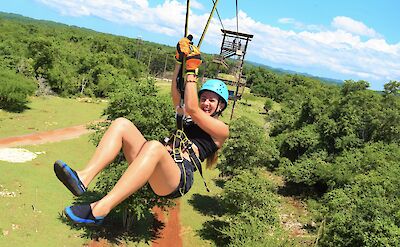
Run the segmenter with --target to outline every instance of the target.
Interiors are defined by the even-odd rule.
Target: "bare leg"
[[[100,200],[91,204],[92,208],[92,212],[95,217],[107,215],[113,208],[139,189],[147,182],[149,182],[154,192],[159,195],[167,195],[174,191],[178,186],[180,179],[180,170],[172,158],[161,143],[157,141],[149,141],[144,146],[136,158],[121,177],[112,190],[104,197]]]
[[[85,168],[83,170],[77,171],[79,177],[85,186],[87,187],[96,175],[115,159],[122,147],[124,155],[128,162],[131,163],[137,155],[146,141],[146,140],[132,122],[124,118],[119,118],[114,120],[103,136],[95,152]]]

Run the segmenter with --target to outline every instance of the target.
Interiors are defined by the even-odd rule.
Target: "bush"
[[[262,127],[257,126],[255,122],[246,117],[241,117],[233,122],[230,127],[230,136],[226,143],[222,152],[223,156],[222,162],[218,166],[223,176],[224,175],[233,175],[244,169],[251,169],[259,167],[267,167],[272,168],[276,157],[277,157],[277,151],[273,141],[267,141],[265,131]]]
[[[327,153],[323,151],[319,151],[321,152],[316,152],[309,155],[302,156],[301,158],[292,163],[286,158],[282,158],[278,168],[279,172],[285,176],[286,181],[287,181],[299,184],[304,184],[310,186],[314,186],[320,183],[325,184],[327,183],[327,175],[331,168],[331,164],[327,160]]]
[[[336,157],[332,165],[329,177],[326,179],[329,179],[328,183],[334,188],[342,187],[353,182],[355,175],[362,174],[367,174],[374,171],[391,167],[397,167],[400,159],[400,149],[398,145],[394,144],[388,145],[380,142],[378,143],[373,143],[368,145],[363,148],[349,150]]]
[[[224,187],[224,192],[222,196],[222,203],[229,214],[236,214],[241,212],[245,212],[265,222],[269,222],[269,225],[273,225],[277,223],[277,213],[275,208],[277,204],[277,198],[274,193],[276,189],[272,183],[265,177],[263,177],[261,171],[254,171],[252,172],[244,171],[227,182]]]
[[[299,129],[292,131],[284,135],[282,135],[283,139],[279,148],[280,150],[281,156],[285,157],[294,162],[297,159],[307,152],[315,151],[320,141],[320,138],[315,126],[316,125],[307,125]]]
[[[273,105],[274,105],[274,101],[271,99],[267,98],[264,104],[264,108],[266,111],[267,112],[272,109]]]
[[[367,247],[400,246],[400,214],[399,209],[400,205],[400,201],[398,197],[400,185],[398,180],[399,172],[398,166],[394,169],[381,170],[365,175],[361,175],[357,176],[352,184],[342,189],[337,189],[327,194],[324,198],[324,203],[327,207],[326,224],[319,246],[333,246],[337,247],[346,246],[363,246]]]
[[[245,213],[242,213],[232,218],[227,227],[223,227],[222,233],[230,240],[227,246],[234,247],[241,247],[245,246],[258,247],[274,247],[295,246],[283,232],[282,230],[278,229],[267,224],[261,220],[251,216]]]
[[[26,105],[28,101],[27,97],[33,94],[36,88],[35,83],[31,80],[27,79],[23,76],[15,73],[9,70],[3,70],[2,71],[0,67],[0,108],[9,111],[20,112],[27,108]]]
[[[109,105],[105,111],[105,114],[108,115],[108,119],[112,120],[120,117],[124,117],[132,121],[145,137],[146,139],[153,140],[160,140],[169,135],[175,128],[175,121],[173,108],[171,100],[168,96],[158,96],[156,86],[153,79],[142,79],[144,80],[134,81],[127,80],[118,82],[116,86],[115,92],[111,93]]]
[[[386,145],[382,143],[373,143],[360,150],[355,150],[344,152],[341,156],[337,157],[332,166],[332,177],[331,186],[334,189],[323,197],[322,203],[326,208],[320,211],[325,213],[325,225],[320,244],[322,246],[400,246],[400,200],[398,196],[400,193],[400,168],[398,164],[400,157],[400,148],[397,144]]]
[[[227,212],[226,217],[227,224],[221,229],[223,235],[222,239],[228,239],[228,246],[285,246],[289,242],[282,239],[287,239],[280,231],[277,209],[278,199],[275,193],[276,189],[274,185],[265,177],[261,171],[254,170],[253,172],[245,171],[234,177],[225,184],[221,200],[223,206]]]

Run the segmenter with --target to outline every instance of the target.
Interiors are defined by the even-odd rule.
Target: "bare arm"
[[[187,81],[185,89],[185,110],[188,115],[190,115],[194,122],[202,129],[210,135],[214,140],[219,147],[221,147],[224,141],[228,138],[229,134],[229,127],[225,123],[220,120],[210,116],[200,109],[198,101],[197,86],[196,82],[197,80],[197,76],[189,74],[187,77]]]

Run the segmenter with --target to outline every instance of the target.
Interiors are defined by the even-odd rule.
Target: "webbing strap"
[[[175,162],[177,163],[181,163],[184,171],[186,172],[184,167],[183,158],[181,154],[184,150],[188,151],[191,162],[193,163],[195,167],[199,172],[201,176],[207,191],[207,192],[211,192],[210,191],[203,176],[202,168],[200,159],[197,156],[192,147],[192,142],[188,139],[186,135],[182,130],[178,129],[173,136],[173,157]],[[186,184],[186,178],[184,181],[184,188]]]

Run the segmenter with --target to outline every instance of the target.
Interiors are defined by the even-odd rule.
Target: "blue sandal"
[[[92,209],[91,209],[90,205],[74,205],[76,206],[72,206],[66,207],[64,211],[66,216],[73,222],[77,224],[96,225],[101,225],[103,222],[105,217],[101,216],[99,217],[94,217],[92,213]]]
[[[67,164],[60,160],[57,160],[54,164],[54,171],[58,179],[76,196],[79,196],[86,192],[86,188],[81,181],[78,176],[76,172],[67,165]]]

